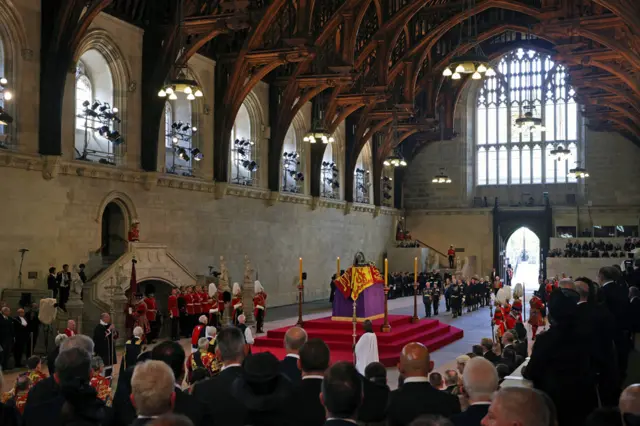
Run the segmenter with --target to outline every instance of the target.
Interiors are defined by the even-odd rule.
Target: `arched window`
[[[122,151],[119,147],[123,142],[120,132],[120,118],[113,118],[120,115],[118,109],[114,107],[114,83],[109,64],[103,55],[96,50],[92,49],[82,54],[76,65],[75,92],[75,113],[76,117],[75,136],[75,158],[82,161],[98,162],[102,164],[115,165],[120,163]]]
[[[198,151],[192,149],[197,146],[196,142],[197,134],[197,122],[194,116],[192,102],[182,97],[177,99],[165,102],[164,116],[165,134],[165,169],[167,173],[190,177],[193,176],[193,169],[194,161],[198,161]]]
[[[258,165],[255,160],[256,156],[256,150],[255,142],[252,138],[252,127],[251,118],[247,106],[243,103],[238,111],[231,134],[230,151],[230,155],[231,183],[243,185],[254,185]]]
[[[298,140],[294,126],[291,124],[285,136],[283,146],[281,170],[281,191],[288,192],[299,193],[304,191],[303,154],[302,146],[298,144]]]
[[[574,166],[581,146],[578,111],[574,90],[566,84],[567,72],[564,66],[553,61],[550,56],[533,50],[518,49],[502,57],[497,67],[497,76],[487,78],[478,92],[475,127],[477,185],[530,184],[576,182],[566,177],[568,169]],[[532,131],[527,128],[521,129],[516,124],[516,120],[527,112],[532,112],[534,117],[541,118],[546,131]],[[572,159],[560,161],[550,156],[550,151],[558,145],[572,150]]]
[[[171,103],[168,100],[165,104],[164,116],[165,122],[165,146],[170,148],[172,145],[172,138],[170,135],[172,131],[172,123],[174,122],[173,113],[173,108]]]
[[[357,159],[354,174],[354,201],[360,203],[369,204],[371,200],[370,194],[372,189],[371,186],[371,172],[370,168],[371,158],[371,145],[372,141],[370,139],[361,151]]]
[[[336,199],[340,197],[340,175],[338,163],[334,155],[334,147],[335,143],[327,144],[325,149],[321,166],[321,196],[323,197]]]

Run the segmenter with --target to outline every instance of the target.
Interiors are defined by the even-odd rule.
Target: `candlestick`
[[[389,325],[388,320],[388,294],[389,290],[388,283],[388,260],[386,257],[384,260],[384,278],[385,282],[384,289],[384,323],[382,327],[382,332],[387,333],[391,331],[390,323]]]
[[[418,286],[417,277],[418,258],[416,256],[414,259],[414,281],[413,285],[414,289],[414,312],[413,317],[411,322],[413,323],[417,323],[419,322],[419,318],[417,312],[417,290]]]

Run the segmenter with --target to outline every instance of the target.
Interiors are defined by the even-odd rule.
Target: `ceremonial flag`
[[[131,276],[130,280],[131,300],[134,300],[135,296],[137,292],[137,282],[135,264],[137,263],[135,259],[132,260]]]
[[[342,293],[345,298],[349,298],[351,295],[351,266],[343,275],[334,280],[334,283],[337,289]]]
[[[340,277],[334,281],[336,288],[342,293],[345,298],[350,298],[355,301],[363,291],[375,284],[384,284],[384,279],[378,269],[373,266],[367,266],[351,267]]]

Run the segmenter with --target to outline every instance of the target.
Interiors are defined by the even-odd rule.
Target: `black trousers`
[[[16,337],[13,349],[15,367],[19,367],[19,366],[23,365],[22,358],[25,353],[27,344],[28,334],[22,335],[22,336]]]
[[[433,315],[438,315],[439,303],[439,299],[435,300],[435,298],[432,303],[433,303]]]
[[[448,256],[449,266],[451,269],[454,268],[454,256]]]
[[[2,346],[3,350],[0,354],[0,359],[3,371],[7,371],[9,368],[9,362],[11,357],[13,353],[13,349],[14,343],[9,340],[0,342],[0,346]]]
[[[258,309],[257,312],[256,320],[257,326],[257,332],[262,332],[262,330],[264,322],[264,311],[260,309]]]
[[[431,301],[424,303],[425,313],[425,317],[431,317]]]
[[[189,328],[189,324],[190,318],[186,313],[181,313],[179,318],[180,330],[180,334],[185,337],[189,337],[191,332]]]
[[[180,318],[178,317],[172,317],[171,320],[171,339],[174,340],[178,340],[179,338],[179,326]]]
[[[445,297],[445,301],[446,311],[449,312],[450,310],[450,297],[446,296]]]
[[[69,298],[69,294],[70,288],[68,287],[60,287],[59,291],[60,293],[60,304],[59,302],[61,309],[62,309],[66,311],[66,304]]]

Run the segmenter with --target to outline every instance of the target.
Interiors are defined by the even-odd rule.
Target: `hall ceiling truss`
[[[461,0],[92,0],[43,0],[43,5],[57,3],[43,21],[43,75],[51,73],[62,83],[71,63],[73,46],[82,38],[93,18],[103,10],[145,29],[143,76],[143,105],[150,104],[143,116],[146,125],[151,121],[160,128],[162,105],[155,93],[175,63],[183,64],[197,52],[216,60],[214,175],[217,181],[227,181],[230,135],[237,112],[248,94],[261,80],[270,84],[269,189],[278,191],[280,158],[285,136],[294,118],[306,102],[321,102],[324,130],[333,132],[346,120],[345,171],[345,200],[353,201],[353,171],[362,147],[375,135],[373,184],[375,203],[380,204],[379,178],[384,158],[399,147],[408,158],[428,142],[440,138],[442,126],[445,138],[452,138],[455,106],[466,81],[443,81],[442,71],[452,58],[479,44],[492,59],[518,46],[533,46],[545,50],[566,66],[591,128],[617,131],[640,145],[640,2],[633,0],[477,0],[474,8],[468,11]],[[151,172],[157,169],[156,129],[146,129],[142,144],[142,166]],[[461,25],[466,29],[472,16],[477,20],[479,38],[459,40]],[[47,137],[41,137],[41,152],[56,155],[60,144]],[[47,69],[45,59],[62,54],[64,72]],[[325,146],[312,147],[311,172],[319,168]],[[319,195],[319,182],[312,185],[312,195]],[[182,9],[183,22],[174,19]]]

